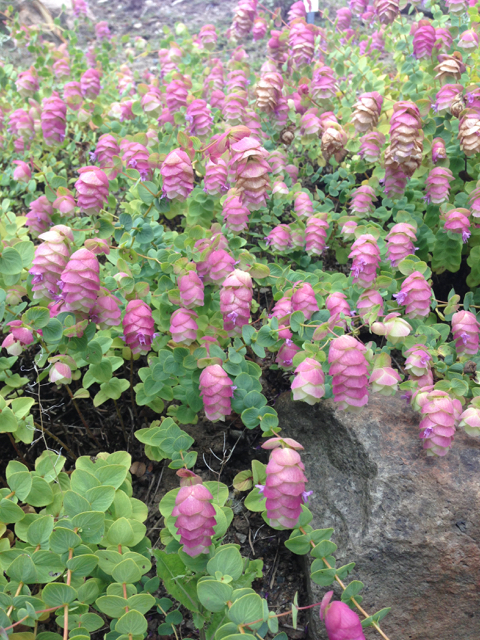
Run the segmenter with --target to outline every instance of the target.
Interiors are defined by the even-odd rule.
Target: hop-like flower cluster
[[[208,256],[205,261],[197,264],[197,269],[200,277],[204,276],[204,282],[221,285],[225,279],[234,269],[235,259],[223,249],[217,249],[208,254]]]
[[[459,128],[458,137],[462,151],[469,157],[476,154],[480,151],[480,113],[474,109],[468,109],[464,111],[459,123]]]
[[[275,361],[280,367],[287,370],[293,368],[293,359],[296,354],[301,350],[290,338],[286,338],[285,341],[279,350]]]
[[[418,378],[426,375],[430,371],[432,358],[428,350],[424,345],[416,344],[405,352],[407,356],[404,367],[409,373],[409,374]]]
[[[368,185],[362,185],[356,189],[352,194],[352,199],[349,206],[351,213],[364,217],[363,216],[370,214],[374,211],[375,207],[374,203],[377,199],[374,189]]]
[[[214,160],[210,159],[206,164],[204,180],[204,190],[211,195],[221,194],[228,190],[227,182],[228,180],[228,170],[227,163],[221,158],[217,158]]]
[[[66,123],[66,117],[67,107],[64,101],[59,97],[58,93],[54,92],[49,98],[44,98],[42,102],[41,125],[45,143],[51,145],[62,143],[65,137]]]
[[[325,379],[321,364],[312,358],[307,357],[295,370],[295,377],[291,386],[294,400],[301,400],[310,405],[317,403],[325,394]]]
[[[413,37],[413,50],[414,56],[418,59],[431,57],[437,37],[435,28],[431,24],[429,20],[420,20]]]
[[[34,121],[31,115],[22,109],[18,109],[9,114],[9,132],[15,135],[21,136],[25,139],[32,138],[35,134]]]
[[[434,109],[435,113],[441,113],[450,109],[454,103],[459,101],[459,98],[463,103],[463,87],[459,84],[445,84],[436,94]]]
[[[297,0],[299,1],[293,3],[290,7],[287,17],[289,24],[293,22],[296,18],[306,18],[306,12],[305,5],[302,0]]]
[[[432,294],[431,287],[420,272],[415,271],[406,278],[402,284],[400,292],[393,295],[399,305],[406,305],[405,316],[409,318],[420,318],[428,316],[430,309],[430,302]]]
[[[413,102],[396,102],[393,108],[394,112],[391,119],[390,128],[390,157],[385,156],[386,165],[392,162],[398,163],[406,176],[411,177],[422,161],[423,141],[423,137],[422,124],[419,109]]]
[[[361,293],[357,302],[357,307],[359,315],[362,319],[373,310],[373,308],[377,306],[379,307],[377,315],[382,315],[383,313],[384,302],[382,297],[378,291],[374,289],[368,289]]]
[[[440,204],[448,200],[450,191],[450,183],[455,179],[450,169],[443,167],[436,167],[431,170],[426,180],[426,194],[425,199],[427,202],[431,202],[435,204]],[[480,124],[480,118],[479,120],[479,126]]]
[[[416,234],[415,228],[410,223],[398,223],[392,227],[385,239],[387,244],[387,257],[390,261],[393,267],[395,267],[405,258],[409,255],[413,255],[415,250]]]
[[[109,134],[102,134],[98,140],[92,159],[98,160],[101,168],[110,180],[115,179],[118,174],[118,169],[114,168],[113,157],[120,155],[120,148],[117,141],[113,135]]]
[[[474,313],[468,311],[462,310],[453,314],[452,319],[452,331],[455,342],[455,347],[458,354],[477,355],[479,347],[479,335],[480,325]]]
[[[307,110],[302,116],[300,122],[300,133],[304,138],[306,140],[311,139],[315,139],[319,133],[322,129],[320,120],[317,115],[318,111],[315,107]]]
[[[259,40],[263,39],[267,31],[267,22],[265,18],[261,16],[257,16],[257,17],[254,21],[252,32],[253,39],[255,42]]]
[[[198,328],[196,320],[198,319],[198,314],[191,309],[179,308],[172,314],[170,322],[170,332],[174,342],[188,346],[196,340]]]
[[[239,0],[239,1],[235,9],[233,22],[232,24],[232,28],[235,34],[239,38],[244,38],[249,35],[252,29],[254,20],[256,13],[256,0]]]
[[[345,131],[341,125],[328,120],[321,138],[321,146],[322,154],[326,160],[329,160],[333,155],[338,162],[342,161],[346,153],[345,147],[348,141],[348,137]]]
[[[270,71],[262,74],[255,88],[256,98],[256,106],[259,111],[267,113],[272,113],[279,103],[283,88],[283,78],[281,74],[276,71]]]
[[[5,348],[8,354],[12,356],[20,356],[24,349],[35,341],[34,339],[32,331],[26,327],[21,326],[23,325],[22,320],[14,320],[6,324],[10,327],[10,333],[3,341],[0,348]]]
[[[374,0],[374,9],[376,13],[381,24],[386,25],[392,24],[399,14],[399,0]]]
[[[152,342],[154,335],[154,321],[152,316],[152,312],[148,304],[141,300],[136,299],[128,302],[122,324],[123,324],[124,337],[126,346],[130,348],[133,354],[145,354],[150,351]]]
[[[76,81],[72,81],[65,84],[63,88],[63,98],[65,102],[70,109],[74,111],[78,111],[81,107],[83,102],[83,97],[80,83]]]
[[[321,255],[326,248],[326,241],[329,225],[325,218],[327,214],[320,214],[308,218],[305,231],[306,249],[307,254],[313,256]]]
[[[39,238],[43,242],[35,248],[35,254],[30,271],[32,278],[33,299],[40,299],[45,298],[51,300],[56,298],[60,293],[59,283],[60,277],[67,264],[70,254],[70,247],[73,242],[73,234],[70,228],[62,225],[52,227],[48,232],[40,234]]]
[[[90,319],[103,330],[107,329],[110,327],[118,327],[121,321],[121,312],[119,299],[109,291],[103,287],[101,287],[95,304],[90,312]]]
[[[160,171],[163,178],[163,192],[166,197],[171,200],[176,199],[183,202],[189,195],[193,189],[194,183],[194,179],[192,163],[186,152],[178,147],[169,153],[162,164]]]
[[[79,207],[89,215],[98,213],[108,201],[109,187],[109,180],[104,172],[99,168],[92,166],[79,168],[78,172],[80,176],[75,185],[78,194],[77,203]]]
[[[205,413],[208,420],[215,421],[219,420],[224,421],[226,416],[230,415],[231,411],[231,399],[233,396],[233,383],[222,367],[217,364],[206,366],[200,375],[200,396],[203,398]]]
[[[385,135],[379,132],[371,132],[362,136],[359,154],[366,162],[377,162],[381,155],[381,150],[385,142]]]
[[[445,221],[444,230],[461,234],[463,242],[467,242],[470,237],[470,222],[469,218],[470,214],[470,210],[463,208],[459,208],[457,209],[453,209],[445,213],[444,217]]]
[[[445,456],[452,445],[455,432],[455,426],[459,419],[462,411],[460,401],[456,399],[452,399],[447,392],[439,390],[434,390],[427,393],[423,393],[416,397],[422,415],[422,419],[420,423],[420,437],[423,441],[423,448],[427,450],[427,455],[436,455],[441,457]]]
[[[236,269],[224,280],[220,293],[220,307],[223,317],[223,324],[225,331],[231,334],[241,334],[243,326],[249,323],[250,315],[250,311],[253,294],[253,285],[251,277],[249,273]]]
[[[466,67],[463,61],[462,53],[456,51],[451,55],[444,53],[438,55],[439,64],[434,68],[437,73],[435,78],[439,79],[442,84],[453,82],[458,82],[465,71]]]
[[[100,72],[95,68],[90,68],[82,75],[80,79],[80,83],[81,93],[83,97],[93,100],[99,95],[100,91]]]
[[[107,40],[111,40],[111,33],[107,21],[99,21],[95,26],[95,34],[97,39],[101,41],[105,39]]]
[[[473,399],[468,407],[463,412],[460,417],[459,427],[463,427],[466,433],[471,436],[478,437],[480,434],[480,402],[478,396]]]
[[[234,232],[239,232],[248,228],[248,222],[250,211],[247,207],[243,205],[240,192],[236,189],[232,189],[227,193],[227,197],[224,203],[222,212],[227,228]]]
[[[316,300],[315,293],[311,285],[307,282],[304,282],[295,288],[291,298],[292,308],[293,311],[302,311],[306,319],[309,320],[315,312],[319,310],[318,304]]]
[[[215,25],[211,24],[207,24],[202,26],[199,32],[199,39],[203,47],[208,50],[214,49],[217,41],[217,35]]]
[[[346,295],[340,292],[333,292],[327,296],[325,305],[330,314],[330,318],[329,323],[332,327],[336,325],[345,329],[347,325],[347,321],[339,316],[342,314],[347,318],[351,316],[351,310],[349,304],[348,304]]]
[[[449,13],[456,14],[462,14],[467,12],[469,4],[468,0],[446,0],[446,5],[448,9]]]
[[[377,268],[380,261],[380,251],[376,239],[370,234],[363,234],[352,244],[352,250],[349,255],[353,260],[351,269],[354,283],[365,288],[369,288],[375,280],[377,275]]]
[[[51,217],[53,213],[53,208],[46,196],[40,196],[40,197],[32,201],[29,206],[29,210],[26,217],[26,226],[30,227],[30,232],[34,237],[46,231],[52,225]]]
[[[69,62],[69,60],[65,58],[59,58],[52,66],[56,79],[61,80],[69,77],[71,72]]]
[[[20,73],[19,72],[16,82],[16,88],[19,93],[22,97],[26,97],[33,96],[39,89],[39,81],[37,73],[33,66],[29,69]]]
[[[348,4],[353,15],[360,17],[366,10],[368,5],[368,0],[349,0]]]
[[[96,256],[90,251],[85,248],[83,248],[73,253],[61,275],[60,280],[61,297],[65,303],[62,307],[62,311],[71,311],[78,312],[87,317],[95,304],[100,287],[99,270],[99,264]]]
[[[377,335],[385,336],[392,344],[398,344],[403,342],[404,338],[408,336],[412,330],[411,325],[401,317],[401,313],[393,312],[384,317],[383,322],[374,322],[371,327],[372,332]]]
[[[271,526],[276,527],[294,528],[297,524],[301,513],[301,507],[308,497],[305,492],[305,486],[307,479],[304,473],[304,467],[298,450],[304,449],[299,443],[289,438],[284,440],[273,438],[263,443],[262,448],[272,449],[266,469],[266,476],[265,487],[259,487],[266,499],[267,517]]]
[[[313,25],[307,24],[303,18],[296,18],[290,25],[289,40],[289,44],[291,56],[295,64],[299,67],[311,63],[314,52],[314,44],[315,38]]]
[[[313,68],[312,78],[310,86],[310,94],[315,101],[324,100],[329,100],[333,98],[337,89],[334,72],[330,67],[323,65]]]
[[[31,170],[29,166],[26,162],[19,160],[14,160],[13,162],[16,166],[13,173],[13,179],[21,182],[28,183],[32,176]]]
[[[243,203],[252,211],[260,208],[266,204],[266,190],[269,183],[268,173],[270,172],[270,167],[267,161],[268,153],[262,146],[260,142],[251,136],[247,136],[232,144],[231,149],[232,155],[231,162],[235,169],[235,186],[242,194]]]
[[[191,557],[195,557],[203,553],[207,553],[212,543],[216,521],[216,512],[212,503],[213,497],[209,490],[203,485],[200,477],[187,470],[182,470],[182,485],[175,499],[175,506],[171,515],[176,518],[175,524],[184,552]]]
[[[152,174],[152,168],[149,162],[149,152],[147,148],[140,143],[125,139],[120,142],[121,159],[126,167],[136,169],[139,173],[142,180],[150,179]]]
[[[320,611],[320,618],[324,620],[329,640],[365,640],[362,625],[359,617],[346,603],[339,601],[330,602],[334,591],[330,591],[325,594],[322,600]]]
[[[447,158],[445,143],[442,138],[435,138],[432,143],[432,161],[436,164],[439,160],[443,160]]]
[[[338,403],[339,409],[345,409],[356,410],[368,404],[368,370],[365,356],[366,348],[363,344],[351,336],[345,335],[333,340],[330,344],[328,359],[330,365],[329,374],[333,376],[332,386],[334,401]]]
[[[213,117],[207,104],[203,99],[196,99],[189,104],[186,111],[186,118],[189,123],[189,131],[192,136],[202,137],[208,135],[210,132],[213,120]]]
[[[166,87],[166,98],[167,106],[172,113],[174,113],[187,104],[188,89],[183,78],[179,73]]]
[[[178,285],[181,303],[184,308],[189,309],[196,307],[202,307],[204,303],[204,286],[202,281],[195,270],[190,270],[190,271],[178,278]]]
[[[394,345],[403,342],[404,338],[411,334],[412,328],[410,324],[402,318],[400,313],[393,312],[384,317],[383,322],[374,322],[371,326],[371,330],[374,334],[384,336]]]
[[[371,131],[377,125],[383,102],[383,98],[378,92],[374,91],[375,92],[361,94],[353,106],[353,111],[351,121],[354,125],[357,133],[366,133]]]

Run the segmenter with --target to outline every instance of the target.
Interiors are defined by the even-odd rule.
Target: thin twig
[[[127,452],[129,443],[128,438],[123,420],[122,416],[117,403],[115,399],[113,400],[116,409],[117,415],[119,419],[123,433],[125,441],[127,448]]]
[[[79,458],[75,454],[63,441],[50,431],[46,428],[38,423],[34,422],[34,424],[42,433],[47,435],[56,441],[75,461]]]
[[[88,434],[94,441],[98,447],[102,447],[100,443],[96,437],[90,429],[78,405],[68,384],[64,386],[66,386],[67,391],[78,414],[82,422],[82,423]]]

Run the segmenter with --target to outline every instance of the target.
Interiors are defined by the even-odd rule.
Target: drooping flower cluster
[[[45,298],[51,300],[56,298],[60,293],[59,283],[60,277],[68,262],[70,255],[70,247],[73,242],[73,234],[70,228],[62,225],[52,227],[49,231],[38,236],[42,243],[36,247],[35,254],[30,272],[33,277],[32,281],[33,299],[40,299]]]
[[[231,399],[233,396],[233,383],[227,374],[221,366],[217,364],[206,366],[200,375],[200,395],[203,399],[205,412],[207,418],[212,421],[220,420],[224,421],[226,416],[230,415],[231,411]]]
[[[250,317],[250,310],[253,293],[253,285],[251,277],[249,273],[236,269],[224,280],[220,293],[220,309],[223,315],[223,324],[225,331],[231,334],[240,334],[244,325],[248,324]]]
[[[216,512],[212,503],[213,497],[208,488],[203,485],[200,477],[188,470],[183,469],[178,473],[181,477],[181,487],[175,499],[175,505],[171,515],[176,518],[175,524],[184,552],[191,557],[195,557],[203,553],[207,553],[212,542],[212,538],[215,532],[213,528],[216,524]]]
[[[44,140],[47,145],[53,145],[62,143],[65,137],[66,123],[66,118],[67,106],[55,91],[49,98],[44,98],[42,104],[41,123]]]
[[[387,257],[394,268],[405,258],[409,255],[413,255],[415,251],[416,234],[415,229],[410,223],[398,223],[392,227],[386,238],[387,246]]]
[[[150,350],[154,333],[154,322],[151,309],[144,301],[136,299],[128,302],[123,319],[123,327],[125,343],[131,350],[133,354],[147,354]]]
[[[329,373],[333,378],[332,383],[333,397],[339,409],[357,410],[368,403],[368,369],[365,357],[366,347],[352,336],[345,335],[334,339],[330,344],[328,360],[330,364]]]
[[[357,102],[353,106],[353,112],[351,120],[355,127],[356,133],[366,133],[371,131],[377,125],[383,102],[383,98],[377,91],[369,93],[362,94],[357,98]]]
[[[82,316],[88,316],[95,304],[100,287],[99,271],[100,271],[98,259],[92,252],[85,248],[82,248],[71,255],[60,277],[59,288],[62,290],[60,296],[64,303],[62,307],[62,311],[70,311],[77,312]]]
[[[163,178],[163,194],[170,200],[176,199],[183,202],[189,195],[193,189],[193,184],[194,180],[192,164],[190,159],[186,152],[178,147],[169,153],[163,162],[160,171]]]
[[[352,245],[352,250],[349,255],[353,260],[351,269],[354,283],[365,288],[370,287],[377,277],[377,268],[380,261],[380,252],[375,238],[370,234],[365,234],[360,236]]]
[[[267,517],[272,527],[295,528],[301,513],[301,506],[307,499],[305,488],[307,479],[304,473],[305,468],[298,451],[304,449],[299,443],[290,438],[283,439],[277,438],[271,438],[262,444],[262,448],[271,450],[269,461],[266,468],[266,476],[265,487],[259,487],[266,499]]]
[[[98,213],[108,201],[109,187],[109,180],[104,172],[99,168],[92,166],[87,166],[77,170],[80,175],[78,179],[74,184],[78,194],[77,203],[79,207],[89,215]]]
[[[294,400],[302,400],[308,404],[313,405],[318,402],[325,394],[325,379],[321,364],[317,361],[308,357],[295,369],[295,378],[291,386]]]
[[[429,455],[445,456],[452,445],[457,423],[458,423],[462,410],[460,401],[456,399],[452,399],[447,392],[439,390],[434,390],[417,396],[417,403],[421,411],[422,419],[419,426],[420,430],[420,437],[423,441],[423,447]]]
[[[420,272],[415,271],[406,278],[402,284],[400,291],[394,295],[399,305],[405,305],[405,316],[409,318],[420,318],[428,316],[430,309],[430,302],[432,294],[431,287]]]

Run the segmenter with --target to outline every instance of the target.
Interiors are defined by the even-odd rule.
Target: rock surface
[[[399,398],[372,397],[367,407],[359,415],[337,411],[331,399],[312,407],[302,402],[292,402],[289,393],[281,395],[276,404],[283,435],[292,436],[304,445],[303,458],[309,483],[306,488],[314,491],[309,507],[315,516],[312,525],[316,528],[335,527],[335,533],[332,539],[339,547],[336,554],[338,567],[354,560],[356,567],[348,580],[357,579],[365,583],[363,607],[370,613],[391,605],[392,610],[380,625],[391,640],[480,640],[480,442],[458,430],[452,449],[445,458],[426,457],[418,437],[419,416]],[[314,640],[327,638],[315,609],[309,626]],[[327,589],[308,582],[311,603],[319,601]],[[373,629],[366,629],[366,638],[380,638]]]

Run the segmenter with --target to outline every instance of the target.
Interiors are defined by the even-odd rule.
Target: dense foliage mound
[[[294,553],[313,555],[312,580],[327,587],[336,581],[344,591],[339,601],[328,591],[320,608],[330,640],[360,640],[369,625],[386,638],[379,624],[388,608],[371,615],[362,609],[361,582],[344,583],[354,564],[336,568],[331,529],[312,530],[306,486],[300,443],[282,436],[266,377],[273,373],[293,390],[293,399],[313,404],[331,396],[341,411],[361,411],[372,393],[403,395],[419,412],[420,446],[441,465],[459,427],[472,436],[480,435],[480,384],[475,377],[479,343],[480,267],[480,86],[477,72],[479,11],[464,0],[447,2],[449,14],[428,0],[401,13],[398,0],[352,0],[333,17],[324,12],[320,27],[307,22],[303,2],[294,3],[285,19],[252,0],[240,0],[227,35],[208,23],[194,36],[181,23],[160,42],[157,73],[136,68],[152,47],[144,40],[118,42],[105,22],[95,24],[95,36],[85,53],[77,44],[77,32],[58,28],[61,44],[44,39],[38,30],[21,26],[11,12],[6,23],[16,47],[24,51],[29,69],[0,66],[1,251],[0,256],[0,298],[4,338],[0,369],[0,433],[9,438],[19,457],[6,465],[6,484],[0,491],[0,634],[52,640],[60,637],[84,640],[99,630],[110,640],[143,640],[148,629],[146,614],[154,607],[165,616],[159,635],[174,633],[183,616],[168,598],[155,598],[160,579],[147,577],[155,558],[158,574],[171,597],[190,611],[201,637],[219,640],[278,633],[279,616],[290,615],[295,628],[299,603],[277,615],[251,585],[262,573],[262,561],[242,558],[237,544],[222,544],[233,517],[228,486],[199,477],[194,439],[181,428],[202,420],[225,421],[262,431],[270,457],[267,467],[256,460],[233,480],[236,491],[249,491],[244,506],[261,513],[271,528],[293,530],[285,545]],[[79,412],[84,437],[100,444],[81,411],[89,402],[114,410],[129,442],[118,403],[126,397],[135,411],[147,407],[152,420],[134,433],[152,461],[168,460],[181,485],[159,503],[164,522],[160,552],[146,536],[147,507],[132,496],[131,455],[121,451],[77,458],[58,434],[45,428],[42,415],[60,394],[62,386]],[[252,37],[262,46],[264,64],[252,66],[241,42]],[[25,448],[40,438],[47,447],[32,469],[24,458]],[[92,29],[84,0],[75,0],[76,27]]]

